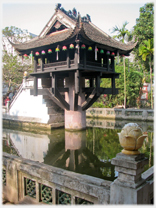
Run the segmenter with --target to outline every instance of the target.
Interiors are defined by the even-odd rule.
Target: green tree
[[[115,25],[115,28],[114,26],[111,33],[113,33],[117,32],[117,35],[114,35],[113,38],[116,38],[124,43],[125,41],[126,36],[130,37],[131,33],[127,30],[129,29],[126,29],[126,27],[128,23],[126,20],[125,22],[122,26],[121,28]]]
[[[139,18],[136,19],[136,24],[134,27],[134,34],[136,37],[138,41],[138,43],[134,50],[133,50],[135,57],[135,61],[138,62],[138,59],[140,63],[141,62],[143,70],[145,71],[149,71],[149,61],[147,60],[143,62],[142,61],[140,56],[139,58],[139,46],[141,43],[142,45],[144,40],[153,39],[154,37],[154,4],[152,3],[148,3],[141,7],[140,9],[140,13]],[[151,62],[153,62],[153,55],[151,58]]]
[[[14,42],[20,42],[27,41],[27,40],[32,38],[29,34],[28,36],[28,32],[27,30],[23,30],[19,28],[14,26],[9,26],[11,27],[5,27],[2,31],[3,35],[9,39],[10,40]]]
[[[145,40],[153,38],[154,32],[153,28],[154,24],[153,25],[154,21],[154,4],[152,3],[148,3],[146,4],[142,7],[140,9],[140,14],[139,18],[136,19],[136,25],[134,27],[134,33],[136,36],[140,44],[143,40]]]
[[[131,37],[132,35],[128,30],[127,28],[126,30],[126,27],[128,23],[126,20],[124,24],[123,24],[122,28],[120,28],[116,26],[113,28],[112,33],[117,32],[118,32],[118,35],[113,36],[113,38],[117,38],[124,43],[125,42],[125,38],[127,34],[127,37]],[[126,108],[126,80],[125,65],[125,57],[123,57],[123,61],[124,75],[124,108]]]
[[[8,91],[7,94],[8,94],[18,88],[22,82],[23,78],[23,75],[24,71],[30,72],[32,71],[31,66],[30,59],[24,59],[22,60],[18,55],[14,56],[11,54],[7,53],[7,51],[5,50],[3,50],[2,60],[3,66],[2,65],[3,73],[3,83],[8,87]],[[26,30],[21,30],[21,29],[14,26],[10,26],[12,27],[6,27],[2,30],[3,36],[13,42],[22,42],[27,40],[31,38],[28,34],[28,31]]]
[[[152,79],[152,59],[154,52],[153,43],[153,39],[147,39],[149,40],[145,40],[144,39],[143,44],[142,43],[139,47],[139,56],[142,56],[142,60],[145,61],[146,61],[146,57],[149,61],[150,77],[151,92],[151,96],[152,94],[152,82],[153,84]],[[153,97],[152,95],[151,98],[151,107],[153,110]]]
[[[140,89],[142,89],[143,83],[143,72],[140,70],[139,65],[134,65],[133,63],[129,63],[127,59],[125,59],[125,63],[126,81],[126,87],[127,103],[127,107],[140,107],[140,103],[135,102],[138,100],[138,99],[140,95]],[[96,102],[91,106],[94,107],[104,107],[108,108],[114,107],[117,105],[122,105],[124,102],[124,74],[123,67],[122,63],[118,63],[120,64],[116,65],[116,72],[119,73],[120,73],[119,79],[116,79],[116,88],[120,89],[119,90],[119,93],[116,95],[110,95],[104,96],[106,95],[101,95],[97,102]],[[102,79],[101,85],[99,86],[103,87],[108,88],[111,86],[111,79]]]
[[[22,82],[23,78],[24,71],[28,71],[27,72],[31,71],[31,65],[23,64],[18,60],[18,56],[14,56],[11,54],[9,54],[5,51],[4,50],[2,59],[3,65],[2,70],[3,68],[3,83],[5,83],[8,87],[8,94],[12,92],[19,87]]]

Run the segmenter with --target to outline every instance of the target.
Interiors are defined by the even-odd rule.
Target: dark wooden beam
[[[69,49],[67,49],[67,68],[70,68],[70,62],[69,53]]]
[[[59,92],[69,92],[69,88],[58,87]]]
[[[101,87],[97,90],[99,90],[100,94],[112,94],[112,88],[101,88]],[[93,90],[93,88],[82,88],[82,92],[85,92],[87,94],[91,93]],[[118,90],[116,87],[114,90],[115,94],[118,94]]]
[[[95,72],[90,72],[88,69],[88,72],[86,71],[81,72],[83,78],[84,77],[87,79],[96,78],[96,76],[100,73],[98,72],[93,71]],[[111,77],[115,76],[115,78],[119,78],[120,73],[110,72],[101,72],[103,73],[99,76],[102,78],[113,78]]]
[[[75,94],[74,99],[74,111],[77,111],[78,109],[78,94]]]
[[[96,88],[97,96],[100,96],[100,75],[97,75],[96,78]]]
[[[114,56],[112,56],[111,59],[111,63],[113,71],[114,72],[115,71],[114,62]]]
[[[83,59],[84,57],[83,64],[85,69],[86,67],[86,49],[82,49],[84,50],[84,54]]]
[[[91,88],[94,87],[94,78],[91,78],[89,79],[90,85]]]
[[[43,60],[43,56],[41,56],[41,71],[44,71],[44,65]]]
[[[86,110],[100,97],[100,93],[99,95],[95,94],[95,95],[86,106],[83,107],[82,110]]]
[[[109,55],[107,55],[107,71],[109,71]]]
[[[111,81],[112,87],[112,93],[114,96],[115,92],[115,77],[112,77]]]
[[[38,94],[38,78],[36,77],[34,77],[34,96],[37,96]]]
[[[74,63],[76,68],[78,68],[78,57],[79,59],[78,54],[78,49],[75,49],[75,50]]]
[[[37,57],[35,55],[34,60],[34,72],[37,72]]]
[[[75,73],[75,94],[78,94],[80,91],[80,74],[79,70],[76,70]]]
[[[48,95],[58,106],[65,110],[66,108],[67,107],[63,105],[58,99],[59,98],[56,98],[54,94],[52,92],[52,88],[48,88],[50,89],[47,89]],[[68,109],[67,108],[67,110],[68,110]]]
[[[66,110],[70,110],[70,106],[65,100],[58,90],[56,86],[55,94],[56,92],[56,96],[55,96],[60,102],[64,107]]]
[[[120,73],[113,73],[109,74],[102,74],[101,78],[110,78],[114,77],[115,78],[119,78]]]
[[[56,92],[57,82],[57,78],[55,73],[52,73],[52,91],[54,95],[55,96],[56,96]]]
[[[84,101],[81,106],[83,111],[84,110],[85,110],[89,104],[96,94],[96,89],[94,88],[93,90],[87,99],[87,100]]]

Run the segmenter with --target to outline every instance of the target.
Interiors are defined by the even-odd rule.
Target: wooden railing
[[[107,64],[104,64],[96,62],[87,61],[86,64],[87,67],[91,67],[89,66],[94,67],[102,68],[103,70],[112,71],[113,71],[111,63],[108,68]],[[84,63],[82,59],[80,62],[81,66],[82,64],[84,68]]]
[[[105,64],[94,62],[87,61],[86,64],[87,67],[96,67],[100,68],[104,70],[111,71],[113,71],[111,63],[108,67],[107,64]],[[67,66],[67,61],[60,61],[58,62],[49,63],[47,64],[43,64],[43,70],[45,70],[49,68],[50,67],[62,67]],[[70,66],[75,64],[74,60],[70,60],[69,66],[70,68]],[[41,65],[37,66],[37,71],[40,71],[41,70],[41,66],[39,66]],[[81,59],[80,63],[82,67],[84,67],[84,63]]]
[[[50,67],[60,67],[64,66],[62,67],[67,66],[67,61],[58,61],[60,62],[55,62],[51,63],[43,64],[43,69],[45,70],[49,68]],[[39,64],[37,67],[37,71],[40,71],[41,70],[41,66]],[[70,60],[70,61],[69,65],[73,65],[74,64],[74,60]]]

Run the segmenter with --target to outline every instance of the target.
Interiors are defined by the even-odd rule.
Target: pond
[[[16,155],[20,157],[36,161],[67,170],[100,178],[108,180],[113,181],[118,175],[113,165],[111,165],[111,159],[115,157],[117,153],[121,152],[122,148],[119,143],[118,132],[121,132],[121,128],[120,128],[118,123],[116,122],[108,128],[98,127],[99,119],[97,124],[94,120],[93,126],[88,126],[86,130],[74,132],[65,131],[64,129],[55,129],[48,132],[41,132],[37,130],[36,132],[32,132],[20,129],[13,129],[3,128],[3,151],[12,154]],[[153,164],[153,128],[151,124],[143,123],[141,124],[147,127],[148,137],[144,141],[142,148],[140,150],[141,153],[144,153],[147,158],[149,158],[149,163],[145,166],[145,170],[154,165]],[[88,119],[87,123],[91,123]]]

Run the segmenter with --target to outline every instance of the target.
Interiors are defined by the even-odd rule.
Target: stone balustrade
[[[108,129],[122,129],[127,122],[127,120],[123,119],[124,120],[118,119],[119,120],[112,119],[108,119],[98,118],[88,117],[86,120],[86,126],[89,127],[103,128]],[[145,121],[147,122],[139,120],[138,122],[137,120],[137,124],[139,124],[142,128],[144,132],[153,132],[154,130],[154,126],[153,121]]]
[[[89,108],[86,112],[86,116],[89,117],[105,118],[110,119],[119,119],[133,120],[152,121],[154,120],[154,112],[153,110],[137,109],[128,109],[110,108]]]
[[[153,167],[149,169],[141,175],[143,170],[143,166],[148,162],[144,155],[136,156],[128,156],[120,153],[112,160],[112,164],[114,164],[116,169],[119,173],[119,177],[113,182],[85,175],[80,174],[54,167],[42,163],[20,158],[3,152],[3,171],[2,175],[3,179],[3,197],[14,204],[22,204],[26,199],[28,204],[80,204],[78,205],[85,204],[151,204],[153,200]]]
[[[90,176],[80,174],[68,171],[41,163],[25,159],[20,158],[3,152],[3,190],[4,198],[11,202],[17,204],[26,199],[25,198],[29,199],[29,203],[32,204],[46,203],[47,204],[84,204],[109,204],[110,196],[110,187],[111,181],[108,181]]]

